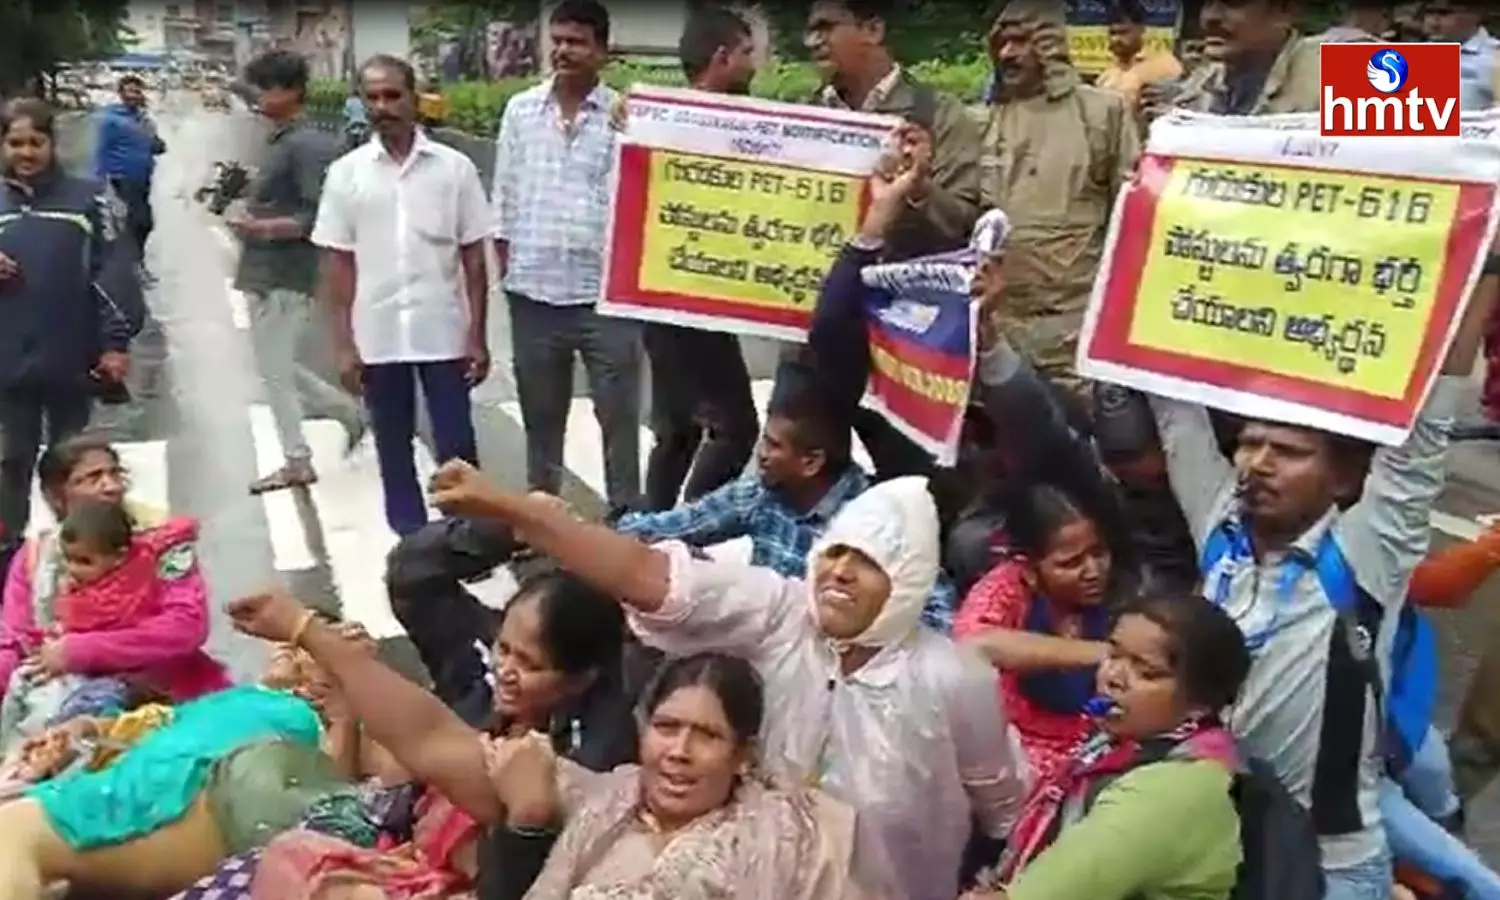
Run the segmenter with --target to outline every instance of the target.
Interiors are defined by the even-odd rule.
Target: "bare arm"
[[[533,549],[553,559],[562,568],[606,592],[637,612],[652,613],[661,609],[670,591],[671,575],[668,555],[605,526],[575,520],[568,511],[549,501],[498,490],[476,475],[466,479],[470,492],[464,497],[461,513],[475,517],[499,519],[511,525]]]
[[[463,245],[460,251],[460,262],[464,277],[465,290],[468,307],[471,338],[481,346],[485,343],[487,335],[488,289],[487,268],[483,242]]]
[[[358,780],[361,776],[361,743],[360,730],[356,721],[351,718],[338,718],[328,724],[323,741],[323,750],[334,762],[340,774],[351,780]]]
[[[1101,642],[1075,639],[1011,629],[997,628],[976,634],[965,641],[994,666],[1003,670],[1027,672],[1037,670],[1092,667],[1102,663],[1108,651],[1108,644]]]
[[[321,293],[330,310],[334,339],[341,347],[355,347],[352,316],[355,298],[356,277],[355,258],[352,252],[337,250],[326,250],[323,255],[321,278]]]
[[[435,788],[485,825],[499,820],[503,812],[486,770],[479,733],[466,724],[434,695],[385,666],[363,647],[340,634],[337,628],[316,620],[308,625],[299,643],[339,684],[349,710],[373,740],[381,744],[411,776]]]

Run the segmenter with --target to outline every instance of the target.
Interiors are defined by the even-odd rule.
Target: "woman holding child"
[[[175,701],[187,700],[229,686],[230,680],[223,666],[203,652],[209,629],[207,588],[196,560],[196,523],[138,507],[125,500],[126,476],[117,452],[105,441],[82,436],[47,448],[38,466],[42,493],[60,525],[27,539],[5,579],[0,637],[0,682],[6,694],[0,712],[0,750],[52,719],[69,697],[84,688],[97,699],[93,711],[108,710],[127,691],[120,679],[143,682]]]

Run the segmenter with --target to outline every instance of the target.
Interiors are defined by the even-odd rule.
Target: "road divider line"
[[[384,582],[384,559],[398,538],[386,525],[381,481],[372,439],[368,437],[352,453],[345,455],[347,436],[342,425],[330,419],[305,420],[302,432],[311,450],[319,480],[310,490],[327,547],[329,576],[341,599],[344,617],[361,623],[377,639],[404,634],[389,608]],[[314,568],[320,562],[313,558],[295,499],[288,490],[261,495],[276,569],[282,573]],[[270,407],[257,403],[248,409],[259,474],[272,472],[285,461]],[[424,485],[437,467],[420,441],[413,441],[418,478]],[[503,583],[496,585],[498,593],[509,596]]]
[[[1483,527],[1472,518],[1463,518],[1435,510],[1431,514],[1430,522],[1433,529],[1451,537],[1457,538],[1461,540],[1473,540],[1483,531]]]

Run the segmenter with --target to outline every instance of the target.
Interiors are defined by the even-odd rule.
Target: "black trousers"
[[[651,399],[650,424],[656,440],[648,459],[645,493],[650,510],[670,509],[677,504],[679,492],[689,502],[736,478],[746,467],[758,438],[759,428],[747,367],[736,335],[658,323],[646,323],[641,336],[651,367]]]
[[[113,177],[111,184],[116,194],[125,205],[127,210],[126,228],[143,260],[146,243],[154,228],[154,216],[151,204],[151,181],[132,181]]]
[[[91,397],[82,384],[77,387],[14,387],[0,391],[0,546],[12,546],[22,539],[29,522],[31,491],[37,460],[43,443],[55,444],[81,433],[88,425],[92,407]]]

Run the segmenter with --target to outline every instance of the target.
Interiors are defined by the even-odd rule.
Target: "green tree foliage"
[[[128,0],[0,0],[0,93],[8,94],[35,88],[41,77],[55,70],[59,64],[108,57],[123,52],[127,30],[124,26]]]
[[[540,3],[536,0],[429,0],[413,23],[411,33],[412,52],[417,56],[429,60],[438,58],[441,45],[450,42],[457,42],[460,54],[461,70],[467,72],[482,72],[486,29],[489,23],[496,21],[529,22],[537,21],[540,15]]]

